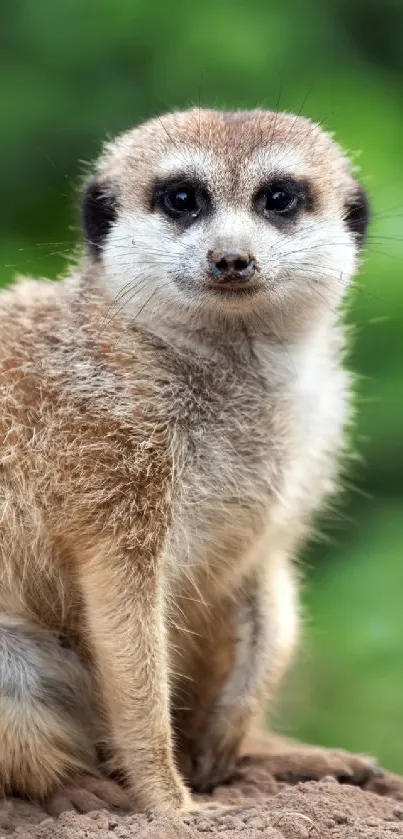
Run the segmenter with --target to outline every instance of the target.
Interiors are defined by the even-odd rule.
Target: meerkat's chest
[[[170,542],[176,557],[180,555],[179,567],[202,566],[209,569],[209,575],[216,569],[221,576],[222,568],[231,561],[233,574],[238,557],[245,554],[264,524],[273,501],[280,490],[287,458],[287,406],[251,391],[248,398],[245,387],[242,392],[234,389],[231,399],[210,401],[201,410],[199,399],[197,415],[190,413],[187,424],[182,423],[183,433],[177,437],[177,462],[182,464],[178,478],[174,513]]]
[[[346,379],[343,371],[329,369],[320,384],[303,379],[291,390],[273,392],[244,387],[237,389],[221,405],[218,399],[200,412],[197,421],[192,414],[180,442],[182,467],[174,520],[174,540],[185,564],[202,562],[218,568],[227,562],[236,563],[236,557],[247,556],[264,528],[285,529],[306,518],[312,510],[319,506],[324,495],[331,490],[346,417]]]

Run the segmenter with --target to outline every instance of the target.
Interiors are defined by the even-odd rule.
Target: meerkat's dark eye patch
[[[345,205],[345,220],[349,229],[354,235],[359,246],[364,245],[370,218],[370,207],[368,197],[363,187],[357,183],[354,192],[348,198]]]
[[[187,178],[175,177],[177,178],[155,182],[151,200],[151,208],[156,209],[185,226],[189,225],[202,215],[206,215],[211,209],[211,199],[205,186],[198,181]]]
[[[115,197],[109,192],[106,184],[101,182],[95,177],[88,184],[83,197],[81,210],[84,230],[87,242],[90,250],[93,256],[99,256],[106,236],[117,217],[117,203]]]
[[[291,178],[283,177],[274,177],[258,190],[254,197],[254,205],[255,211],[277,225],[295,218],[302,210],[311,210],[313,202],[311,190],[308,183],[304,181],[298,181]]]

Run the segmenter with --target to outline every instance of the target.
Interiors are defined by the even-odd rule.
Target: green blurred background
[[[304,593],[305,639],[297,669],[279,713],[279,725],[289,733],[314,742],[376,753],[383,764],[403,773],[403,385],[403,225],[402,168],[403,0],[281,0],[204,0],[201,4],[155,0],[0,0],[0,86],[3,116],[0,137],[1,182],[0,223],[0,283],[9,283],[16,272],[55,276],[64,270],[70,249],[77,241],[77,190],[84,160],[92,160],[104,138],[160,111],[197,104],[232,108],[261,106],[301,112],[324,123],[347,149],[361,152],[362,179],[372,199],[374,217],[366,260],[357,285],[348,320],[357,325],[351,363],[360,376],[358,384],[359,417],[355,437],[358,458],[351,471],[343,499],[320,529],[326,536],[306,552]]]

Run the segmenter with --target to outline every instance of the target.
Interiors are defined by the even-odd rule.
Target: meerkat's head
[[[316,125],[302,117],[262,111],[232,113],[196,109],[157,118],[125,134],[108,144],[83,197],[83,218],[89,258],[98,264],[108,295],[117,300],[130,318],[142,320],[150,330],[165,322],[175,326],[194,323],[209,325],[238,321],[274,332],[290,333],[300,325],[312,323],[337,308],[356,269],[358,255],[365,237],[369,213],[365,192],[352,175],[349,162],[333,140]]]

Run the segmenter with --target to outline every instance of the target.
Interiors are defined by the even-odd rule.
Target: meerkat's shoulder
[[[15,324],[22,323],[28,324],[30,318],[34,321],[39,310],[43,311],[44,316],[49,315],[57,310],[62,304],[63,299],[66,295],[67,280],[62,279],[57,281],[45,278],[39,278],[23,275],[17,275],[11,284],[0,290],[0,321],[4,322],[12,318]]]
[[[78,330],[78,323],[75,317],[78,310],[88,310],[105,305],[102,289],[81,266],[71,270],[63,276],[55,280],[42,277],[37,278],[18,274],[10,285],[0,290],[0,311],[1,337],[0,348],[18,335],[24,341],[31,333],[51,337],[52,321],[56,331],[56,323],[69,323]],[[55,331],[53,337],[58,337]]]

